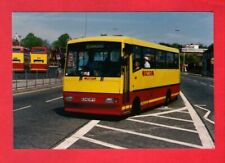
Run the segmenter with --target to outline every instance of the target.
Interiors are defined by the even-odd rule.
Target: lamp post
[[[185,61],[186,63],[185,59],[185,55],[186,55],[184,51],[183,54],[183,58],[182,71],[185,72],[187,71]],[[176,34],[177,33],[180,32],[180,29],[176,28],[178,29],[175,29]],[[178,43],[178,42],[177,41],[177,43]]]
[[[85,12],[85,24],[84,33],[84,37],[86,37],[87,33],[87,12]]]
[[[183,71],[186,72],[187,71],[185,61],[185,51],[183,54]]]

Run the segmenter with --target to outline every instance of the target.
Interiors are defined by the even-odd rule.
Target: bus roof
[[[11,46],[14,48],[25,48],[21,46],[16,45],[18,46]]]
[[[138,45],[140,46],[149,47],[157,49],[166,50],[164,51],[169,51],[177,53],[179,53],[179,51],[178,49],[166,46],[151,42],[138,39],[126,36],[98,36],[94,37],[87,37],[75,39],[68,41],[68,44],[79,43],[83,42],[98,41],[115,42],[122,42],[130,44]]]
[[[16,50],[15,49],[17,50],[24,51],[24,50],[29,51],[31,49],[21,46],[12,46],[12,49]]]

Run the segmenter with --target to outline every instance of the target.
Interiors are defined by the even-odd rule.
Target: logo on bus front
[[[143,71],[142,74],[144,76],[154,76],[154,71]]]

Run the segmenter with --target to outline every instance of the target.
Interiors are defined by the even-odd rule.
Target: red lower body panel
[[[64,109],[65,111],[81,113],[95,114],[104,115],[116,115],[118,116],[123,114],[122,109],[122,96],[121,94],[117,94],[97,93],[89,93],[69,92],[64,92]],[[114,103],[106,103],[105,100],[107,98],[111,98],[116,99],[116,102]],[[73,100],[68,102],[65,97],[73,97]]]
[[[176,85],[172,85],[160,87],[147,89],[135,91],[130,93],[130,96],[131,102],[135,100],[134,99],[138,97],[143,104],[141,105],[141,109],[144,110],[158,105],[163,104],[165,103],[165,99],[166,97],[167,91],[169,91],[171,95],[171,100],[172,100],[176,99],[178,95],[180,90],[180,85],[178,84],[174,84]]]
[[[34,71],[45,72],[48,70],[48,65],[46,64],[30,64],[30,71]]]
[[[22,63],[13,63],[13,71],[16,72],[24,72],[25,68],[24,70],[24,64]]]
[[[171,96],[171,100],[172,100],[176,99],[179,93],[180,89],[180,85],[176,83],[176,85],[165,86],[156,88],[153,88],[141,90],[130,92],[129,97],[129,102],[125,104],[124,103],[123,94],[119,94],[99,93],[91,93],[69,92],[64,92],[64,106],[65,111],[71,112],[84,113],[92,114],[105,115],[115,115],[119,116],[130,113],[134,100],[138,98],[140,102],[141,111],[142,110],[144,110],[165,103],[166,95],[169,90]],[[106,103],[105,100],[107,98],[111,98],[116,99],[117,102],[113,103]],[[67,97],[71,98],[68,102]]]

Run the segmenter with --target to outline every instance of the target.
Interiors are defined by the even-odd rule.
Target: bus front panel
[[[126,109],[124,109],[123,105],[123,79],[121,73],[121,42],[98,42],[86,42],[69,44],[67,52],[67,59],[65,71],[64,84],[64,102],[66,111],[86,113],[97,114],[101,114],[120,115],[124,113]]]

